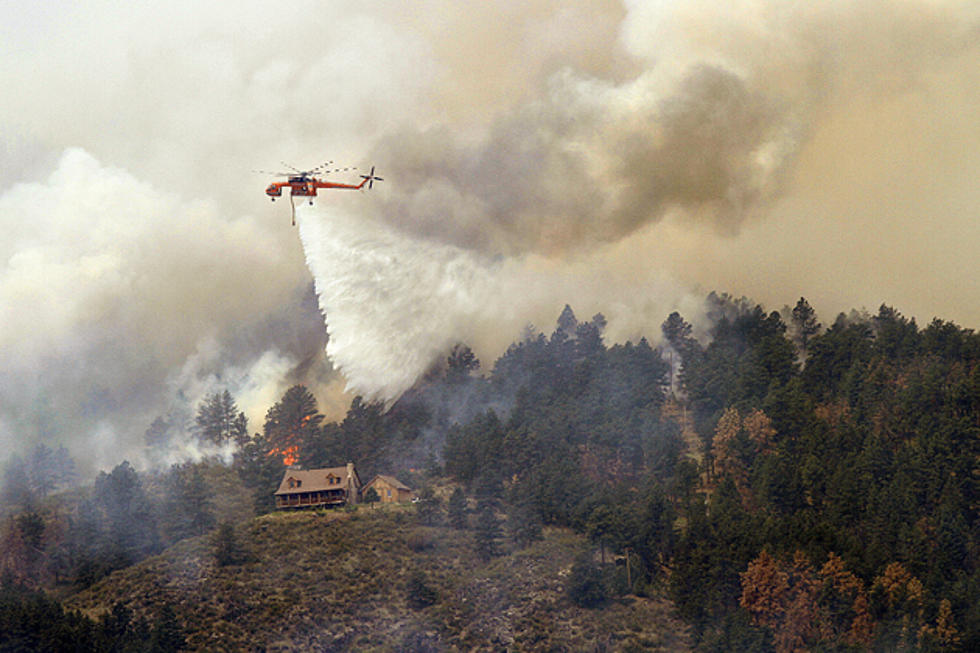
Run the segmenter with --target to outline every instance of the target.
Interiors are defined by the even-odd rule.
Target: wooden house
[[[377,475],[367,484],[363,488],[362,495],[373,488],[377,493],[382,503],[387,503],[406,502],[411,500],[411,489],[393,477],[382,475]]]
[[[275,496],[277,509],[284,509],[339,506],[358,502],[361,487],[361,483],[353,463],[347,463],[346,466],[309,470],[287,469]]]

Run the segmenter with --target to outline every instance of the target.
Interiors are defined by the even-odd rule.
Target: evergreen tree
[[[37,443],[31,450],[25,462],[32,494],[36,499],[41,499],[48,495],[58,484],[58,475],[55,457],[55,452],[43,443]]]
[[[673,350],[679,354],[682,362],[690,363],[700,350],[700,345],[693,336],[693,327],[676,312],[671,313],[660,327],[665,339]]]
[[[154,449],[165,449],[172,439],[171,424],[162,417],[158,416],[153,421],[144,434],[144,441],[147,447]]]
[[[244,562],[247,556],[241,546],[238,536],[235,531],[234,525],[229,521],[224,521],[219,526],[212,537],[211,542],[212,551],[216,561],[219,566],[227,566],[236,565]]]
[[[173,465],[170,474],[170,489],[168,517],[173,527],[171,537],[175,540],[203,534],[214,526],[215,519],[211,511],[210,500],[210,493],[199,465],[187,463],[181,466]]]
[[[364,493],[363,497],[363,501],[368,504],[372,504],[380,502],[381,498],[377,491],[373,486]]]
[[[448,515],[449,521],[452,527],[458,529],[463,529],[467,528],[467,519],[466,512],[467,510],[465,494],[461,488],[457,487],[450,496],[448,503]]]
[[[446,378],[449,383],[454,384],[458,384],[464,382],[469,379],[472,373],[479,369],[480,362],[470,348],[464,344],[459,343],[454,346],[447,359],[447,367]]]
[[[362,473],[371,474],[376,467],[385,438],[384,404],[366,401],[359,395],[353,399],[344,420],[340,424],[339,456],[346,461],[356,461]]]
[[[269,409],[266,415],[264,429],[264,438],[269,447],[269,452],[280,457],[285,465],[295,464],[299,459],[304,443],[316,434],[324,417],[318,411],[316,399],[304,385],[295,385],[288,389],[279,402]]]
[[[164,604],[153,626],[149,639],[150,653],[177,653],[186,647],[186,639],[172,606],[168,604]]]
[[[196,430],[201,440],[221,446],[227,442],[240,440],[247,429],[244,414],[239,411],[229,391],[225,391],[208,394],[199,406],[195,420]]]
[[[801,354],[801,358],[805,360],[807,355],[808,346],[812,338],[819,333],[821,326],[817,320],[815,311],[809,304],[805,298],[801,297],[792,311],[792,320],[794,327],[794,335]]]
[[[26,464],[20,456],[14,454],[8,461],[4,469],[1,495],[4,503],[19,506],[27,511],[33,507],[36,497],[33,491]]]
[[[542,530],[540,517],[528,502],[522,502],[511,506],[508,515],[508,528],[512,539],[517,546],[523,548],[540,539]]]
[[[485,562],[500,554],[498,542],[501,536],[500,524],[490,504],[481,502],[477,509],[477,522],[474,534],[475,549],[478,556]]]
[[[441,500],[435,493],[431,486],[425,484],[418,493],[418,500],[415,505],[417,517],[422,524],[429,525],[435,525],[439,522],[441,514]]]
[[[566,338],[575,336],[578,321],[571,307],[567,303],[563,309],[557,320],[556,334],[561,332]]]
[[[125,566],[157,551],[161,545],[152,506],[137,473],[125,460],[108,473],[102,472],[96,480],[93,498],[96,506],[101,510],[106,522],[109,547],[115,566]]]
[[[275,508],[274,494],[283,478],[285,469],[282,456],[276,448],[272,447],[267,439],[262,434],[256,434],[234,455],[234,466],[244,485],[252,491],[255,509],[258,514],[268,513]]]

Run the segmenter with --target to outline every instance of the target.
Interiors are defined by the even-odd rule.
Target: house
[[[362,496],[371,489],[375,489],[382,503],[406,502],[411,500],[411,489],[393,477],[382,475],[376,475],[369,483],[365,485],[362,491]]]
[[[307,470],[288,468],[275,495],[277,509],[338,506],[357,503],[361,489],[361,483],[353,463],[348,462],[346,466]]]

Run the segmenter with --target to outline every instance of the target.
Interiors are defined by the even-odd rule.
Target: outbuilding
[[[365,485],[362,491],[362,496],[373,488],[377,493],[382,503],[388,503],[407,502],[411,500],[411,489],[394,477],[383,475],[376,475],[369,483]]]

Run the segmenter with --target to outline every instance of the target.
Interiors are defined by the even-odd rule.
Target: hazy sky
[[[924,324],[936,315],[974,329],[980,325],[980,209],[980,13],[975,2],[934,0],[789,3],[779,0],[590,2],[295,2],[279,8],[252,1],[201,7],[200,3],[0,2],[0,376],[0,443],[6,451],[39,440],[69,444],[85,461],[108,466],[127,456],[138,461],[143,432],[156,415],[186,419],[203,392],[229,387],[258,430],[265,411],[292,381],[311,384],[329,413],[342,412],[350,390],[390,399],[457,340],[471,343],[487,366],[530,322],[547,331],[566,302],[584,319],[601,310],[609,320],[608,340],[659,336],[659,324],[674,309],[697,321],[700,298],[712,289],[747,296],[775,310],[805,295],[826,324],[839,312],[888,304]],[[313,166],[327,159],[364,169],[375,163],[386,181],[371,193],[332,193],[301,209],[299,229],[289,227],[288,206],[262,195],[269,178],[251,170]],[[322,356],[324,344],[341,377]]]

